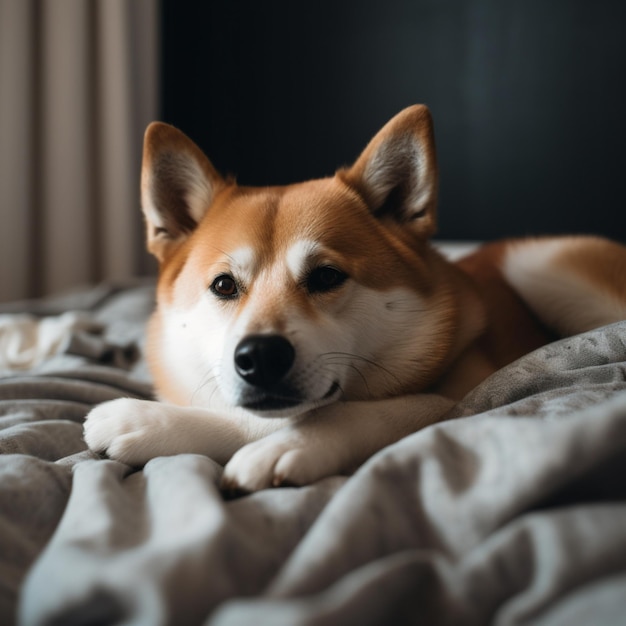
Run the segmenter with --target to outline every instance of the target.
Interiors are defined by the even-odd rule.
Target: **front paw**
[[[99,404],[87,415],[84,425],[84,438],[89,448],[95,452],[105,454],[111,458],[133,466],[140,466],[159,454],[154,445],[164,417],[161,404],[155,402],[124,398]]]
[[[335,473],[336,465],[333,461],[332,448],[321,446],[315,441],[308,441],[298,432],[297,427],[288,427],[247,445],[237,451],[225,467],[222,482],[222,488],[227,491],[244,492],[252,492],[271,487],[286,485],[305,485],[310,484],[324,477]]]

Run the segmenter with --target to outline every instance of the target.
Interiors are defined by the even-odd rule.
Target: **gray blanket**
[[[184,624],[293,626],[297,624],[577,624],[610,625],[626,623],[626,322],[546,346],[494,375],[462,402],[454,420],[429,427],[381,451],[350,477],[334,477],[305,488],[279,488],[226,502],[217,488],[221,467],[208,458],[190,454],[152,460],[141,472],[89,453],[82,439],[82,418],[93,404],[122,396],[149,398],[152,390],[141,355],[143,324],[154,299],[151,285],[124,289],[102,288],[61,299],[17,306],[43,316],[69,309],[86,311],[100,327],[73,332],[54,356],[27,372],[6,374],[0,381],[0,618],[2,624]]]

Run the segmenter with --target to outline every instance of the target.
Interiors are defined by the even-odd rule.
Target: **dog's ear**
[[[428,108],[423,105],[415,105],[404,110],[389,121],[374,137],[352,167],[341,170],[336,174],[361,195],[374,214],[382,220],[390,220],[408,225],[419,237],[431,237],[436,229],[436,218],[438,179],[432,119]]]
[[[196,227],[208,209],[218,190],[226,184],[198,146],[180,131],[168,124],[153,122],[147,128],[144,139],[141,190],[142,207],[146,221],[148,248],[161,262],[173,246],[187,237]]]

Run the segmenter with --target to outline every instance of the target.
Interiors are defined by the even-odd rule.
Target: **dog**
[[[432,120],[428,108],[418,104],[401,111],[378,132],[352,166],[339,169],[332,177],[279,187],[256,188],[240,186],[220,175],[198,147],[180,131],[163,123],[153,122],[146,131],[142,167],[142,206],[146,222],[148,250],[160,261],[156,311],[148,324],[146,353],[160,402],[124,398],[98,405],[88,415],[84,428],[86,444],[94,451],[137,467],[162,454],[201,453],[224,465],[223,488],[246,492],[282,485],[306,485],[330,475],[351,472],[378,450],[428,425],[441,421],[461,398],[496,370],[554,339],[626,319],[626,247],[592,235],[510,240],[486,245],[456,263],[446,260],[430,242],[436,228],[438,178]]]

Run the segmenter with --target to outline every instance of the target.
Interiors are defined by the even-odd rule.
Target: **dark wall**
[[[331,174],[336,167],[352,161],[375,132],[401,108],[420,101],[429,105],[434,115],[441,175],[439,237],[454,239],[487,239],[509,235],[558,232],[600,232],[626,241],[624,170],[626,163],[626,4],[621,0],[417,0],[284,2],[231,0],[198,2],[179,0],[163,0],[163,119],[181,128],[199,144],[222,172],[234,173],[242,184],[280,184]]]

